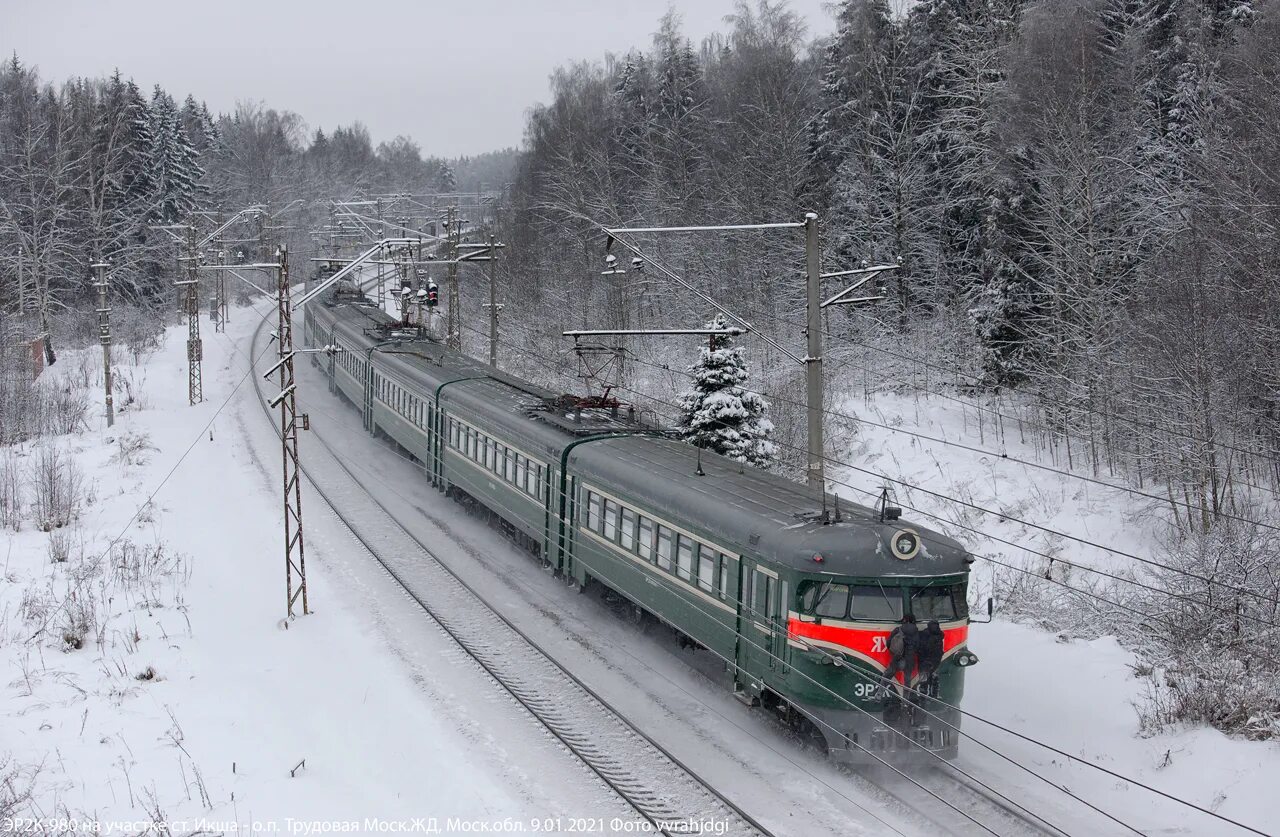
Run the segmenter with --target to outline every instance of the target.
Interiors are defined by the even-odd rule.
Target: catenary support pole
[[[294,371],[293,331],[288,268],[287,249],[282,246],[278,252],[277,280],[279,372],[280,394],[277,398],[279,403],[282,448],[286,589],[287,597],[286,610],[289,618],[295,615],[294,609],[300,598],[303,616],[310,613],[307,592],[301,498],[301,473],[298,442],[298,420]]]
[[[489,356],[488,361],[490,366],[497,367],[497,349],[499,308],[496,289],[497,257],[496,237],[490,234],[489,239],[489,301]]]
[[[189,331],[187,346],[189,369],[189,403],[193,405],[203,401],[202,386],[202,343],[200,334],[199,287],[198,269],[199,255],[196,243],[196,231],[193,224],[188,231],[186,296]]]
[[[825,495],[823,416],[824,405],[822,355],[820,247],[818,217],[815,213],[807,213],[805,217],[807,312],[807,354],[805,358],[808,432],[808,485],[822,493],[824,515],[826,510]]]
[[[100,260],[92,266],[95,273],[95,284],[98,294],[98,308],[100,339],[103,349],[105,404],[105,411],[107,427],[112,428],[114,421],[112,369],[110,347],[112,342],[110,320],[110,309],[107,304],[108,282],[107,274],[108,264]]]
[[[457,351],[461,351],[462,343],[461,326],[460,293],[457,262],[461,220],[454,205],[447,208],[447,235],[448,247],[447,252],[449,262],[447,266],[448,294],[447,345]]]

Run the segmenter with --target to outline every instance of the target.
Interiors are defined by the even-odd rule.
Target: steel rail
[[[666,827],[662,824],[705,819],[716,814],[739,818],[738,828],[727,833],[746,833],[742,826],[765,837],[774,837],[773,833],[628,719],[621,712],[551,656],[544,648],[497,610],[402,524],[364,485],[325,441],[317,437],[318,442],[370,503],[385,517],[398,533],[416,546],[436,570],[441,571],[487,615],[496,619],[537,656],[494,654],[492,636],[480,642],[465,636],[456,616],[446,616],[427,602],[346,515],[303,463],[302,470],[313,488],[342,525],[396,583],[458,647],[583,764],[660,833],[674,836],[689,833],[678,825]],[[533,659],[544,661],[556,676],[563,678],[589,708],[615,722],[620,733],[647,748],[686,777],[693,790],[723,808],[719,811],[671,809],[663,791],[637,782],[631,765],[611,759],[611,752],[599,748],[590,731],[575,729],[565,709],[574,703],[544,699],[537,689],[536,676],[523,681],[502,664],[514,659],[526,665]],[[255,394],[268,419],[272,417],[255,374]],[[260,323],[250,344],[256,343],[263,329]],[[474,608],[462,612],[474,614],[479,611]],[[673,770],[659,771],[669,777]]]

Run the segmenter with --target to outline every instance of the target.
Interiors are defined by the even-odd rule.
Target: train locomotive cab
[[[815,537],[825,542],[824,552],[802,551],[807,560],[791,561],[792,596],[785,616],[788,669],[783,684],[788,704],[797,708],[820,732],[833,759],[849,763],[874,764],[884,761],[936,761],[936,757],[951,759],[958,753],[959,706],[963,695],[965,670],[979,660],[968,648],[969,616],[967,593],[969,557],[959,544],[935,533],[862,524],[855,527],[828,525],[811,531],[810,546]],[[922,633],[934,621],[941,633],[941,658],[931,676],[919,667],[919,656],[907,656],[908,671],[885,676],[892,663],[890,636],[910,615]],[[863,540],[873,531],[877,545]],[[905,530],[911,538],[894,543]]]

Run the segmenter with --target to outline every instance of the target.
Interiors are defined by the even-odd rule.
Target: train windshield
[[[801,608],[804,613],[824,618],[869,621],[900,621],[903,612],[900,588],[875,585],[854,585],[825,582],[812,582],[804,587],[801,594]]]
[[[945,621],[952,621],[967,615],[967,604],[963,585],[956,586],[934,586],[916,589],[911,592],[911,611],[919,624],[930,620]]]

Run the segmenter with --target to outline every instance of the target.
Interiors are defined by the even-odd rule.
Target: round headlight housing
[[[903,529],[894,533],[890,540],[890,547],[894,557],[900,560],[909,560],[915,557],[919,552],[921,543],[919,534],[909,529]]]

